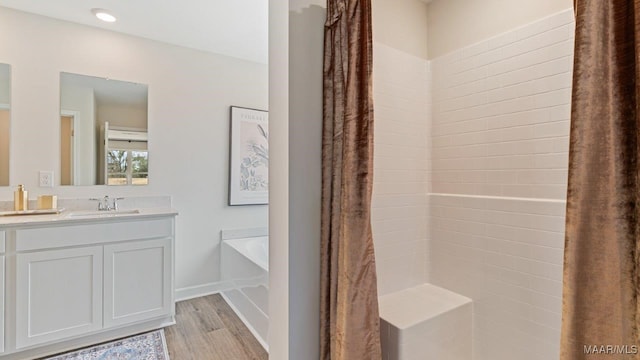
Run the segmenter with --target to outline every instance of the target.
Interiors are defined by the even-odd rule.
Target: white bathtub
[[[222,280],[230,285],[230,289],[222,292],[222,295],[232,308],[267,351],[268,315],[268,236],[223,240],[221,256],[221,274]]]
[[[268,237],[264,236],[265,237],[255,237],[236,239],[230,240],[226,240],[225,243],[263,269],[268,272],[268,265],[269,261],[268,250],[269,245],[268,241]]]

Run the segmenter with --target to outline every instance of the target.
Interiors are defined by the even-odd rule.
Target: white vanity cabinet
[[[0,227],[0,279],[6,279],[6,286],[0,286],[0,310],[5,299],[8,308],[0,312],[0,349],[4,348],[4,353],[0,352],[0,360],[8,360],[32,358],[115,339],[169,325],[174,322],[175,308],[173,289],[174,211],[147,216],[141,215],[105,217],[22,224]]]

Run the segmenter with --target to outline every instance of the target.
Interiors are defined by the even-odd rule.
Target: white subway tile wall
[[[430,162],[429,151],[430,135],[429,131],[430,113],[430,102],[428,61],[376,42],[374,46],[374,103],[375,119],[374,180],[372,206],[372,221],[378,276],[378,291],[381,296],[426,282],[427,257],[429,170]]]
[[[560,200],[541,200],[458,195],[431,194],[431,231],[430,250],[431,259],[430,282],[471,298],[474,303],[474,360],[510,360],[516,358],[524,360],[558,360],[560,335],[565,202]]]
[[[566,191],[568,156],[571,85],[574,28],[573,11],[569,10],[474,45],[454,52],[431,61],[433,98],[432,145],[431,150],[433,193],[441,193],[556,199],[564,199]]]
[[[567,176],[573,34],[573,12],[568,10],[434,60],[430,63],[433,80],[432,167],[433,188],[430,197],[429,282],[471,298],[474,303],[474,360],[551,360],[559,358],[565,201]]]

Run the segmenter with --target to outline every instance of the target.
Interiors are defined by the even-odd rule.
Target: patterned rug
[[[103,344],[48,358],[45,360],[169,360],[164,332],[163,329]]]

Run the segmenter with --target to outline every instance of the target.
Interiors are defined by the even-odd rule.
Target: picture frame
[[[229,179],[229,206],[246,205],[261,205],[268,204],[268,115],[268,111],[240,107],[230,106],[230,156]]]

